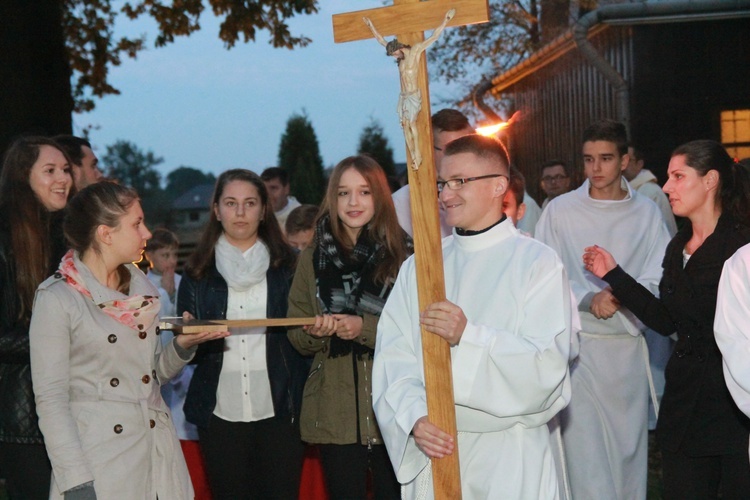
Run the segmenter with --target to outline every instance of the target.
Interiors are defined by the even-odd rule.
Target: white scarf
[[[216,265],[218,271],[226,281],[229,287],[236,291],[245,291],[264,280],[270,264],[270,255],[266,246],[259,238],[251,248],[244,252],[230,243],[222,232],[215,247]]]

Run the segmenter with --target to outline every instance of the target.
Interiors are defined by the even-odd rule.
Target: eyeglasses
[[[559,175],[551,176],[545,176],[541,178],[542,182],[547,183],[555,182],[559,182],[569,177],[567,175],[557,174]]]
[[[473,181],[491,178],[502,177],[509,178],[502,174],[490,174],[486,175],[467,178],[463,178],[451,179],[443,181],[437,181],[437,187],[438,193],[442,192],[446,185],[452,190],[460,190],[465,183]]]

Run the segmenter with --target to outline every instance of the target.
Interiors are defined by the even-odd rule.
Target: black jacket
[[[675,236],[668,246],[663,263],[663,274],[660,284],[660,299],[656,298],[618,267],[603,277],[612,287],[614,295],[646,325],[665,336],[677,332],[678,342],[665,370],[666,383],[657,424],[657,437],[662,448],[674,452],[679,450],[690,456],[701,456],[746,453],[750,429],[750,420],[737,408],[726,386],[723,374],[721,354],[716,343],[713,330],[718,285],[724,262],[739,248],[750,242],[750,229],[727,216],[721,216],[714,231],[695,252],[683,269],[683,249],[692,236],[692,228],[689,223]]]
[[[303,390],[309,364],[289,343],[285,327],[268,328],[266,339],[266,358],[275,416],[289,417],[290,421],[296,421],[299,414]],[[223,362],[224,338],[200,345],[193,362],[197,365],[189,387],[184,409],[187,420],[201,427],[207,427],[216,404],[216,393]],[[213,264],[209,268],[205,277],[197,281],[184,274],[179,288],[177,306],[178,312],[188,311],[199,319],[225,319],[227,309],[228,285]],[[269,269],[267,273],[268,292],[267,305],[267,318],[286,317],[288,296],[292,275],[291,269]]]
[[[16,285],[16,264],[12,249],[11,230],[5,221],[0,221],[0,442],[24,444],[43,444],[43,438],[38,426],[31,376],[29,333],[29,318],[19,318],[20,302]],[[62,213],[52,215],[50,221],[52,248],[51,270],[56,269],[65,250],[62,235]]]

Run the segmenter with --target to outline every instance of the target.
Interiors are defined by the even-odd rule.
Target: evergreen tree
[[[312,125],[304,111],[302,115],[294,114],[288,120],[285,132],[282,136],[278,158],[278,166],[287,170],[290,178],[291,193],[300,203],[317,204],[321,202],[325,188],[325,180],[323,170],[323,162],[319,150],[318,141]]]
[[[361,154],[367,154],[373,157],[381,166],[385,172],[386,176],[395,176],[395,163],[393,157],[393,150],[389,145],[387,137],[385,135],[383,127],[372,117],[369,124],[363,130],[359,138],[358,152]]]
[[[206,173],[198,169],[192,167],[180,166],[166,175],[166,191],[169,197],[174,200],[196,186],[206,184],[214,184],[217,178],[211,173]]]

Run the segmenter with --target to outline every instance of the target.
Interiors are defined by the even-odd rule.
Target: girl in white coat
[[[65,255],[57,272],[40,286],[36,294],[30,330],[32,375],[40,426],[53,469],[50,498],[85,499],[131,498],[168,500],[193,498],[193,491],[167,406],[160,396],[160,385],[179,372],[192,357],[198,343],[228,335],[224,332],[179,336],[162,348],[157,325],[159,308],[158,290],[132,262],[139,260],[151,234],[145,226],[141,206],[134,190],[109,182],[103,182],[86,187],[71,200],[64,224],[65,236],[72,250]]]

